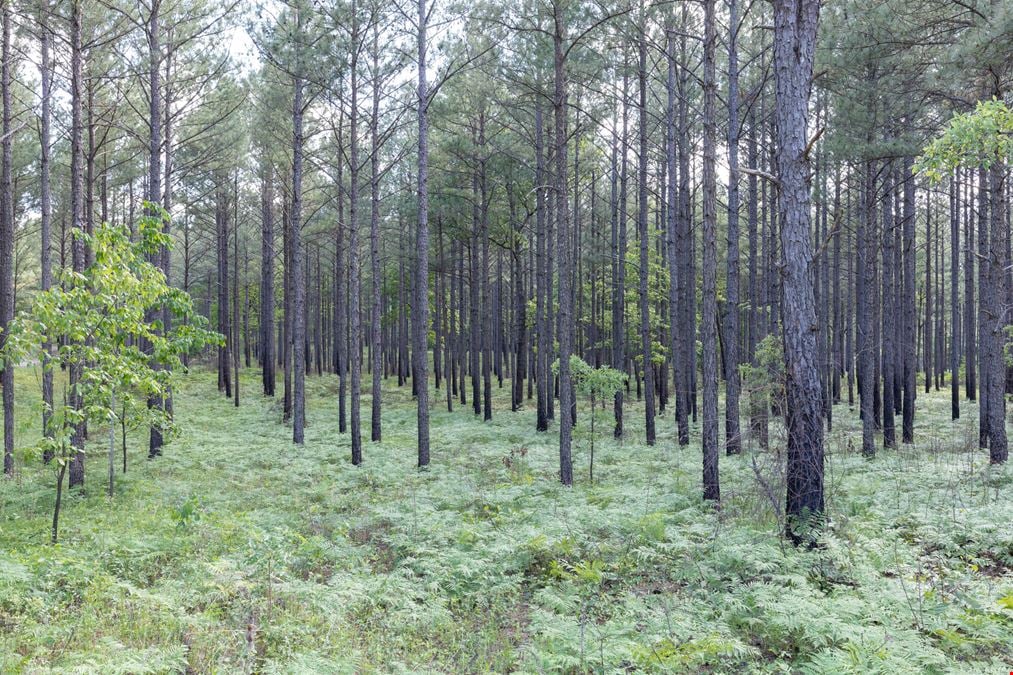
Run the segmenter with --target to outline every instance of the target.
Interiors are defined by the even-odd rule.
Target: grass
[[[0,481],[0,672],[350,673],[355,672],[1007,672],[1013,665],[1013,475],[1008,467],[988,467],[986,453],[974,447],[976,410],[964,403],[962,421],[949,422],[948,393],[919,394],[915,444],[862,459],[855,412],[837,405],[827,468],[830,527],[818,549],[794,550],[779,538],[783,438],[773,426],[770,453],[746,443],[743,455],[721,459],[723,507],[715,510],[701,501],[698,426],[688,448],[675,445],[671,410],[660,419],[657,445],[642,444],[643,407],[629,403],[626,442],[598,437],[594,485],[587,480],[586,407],[580,410],[573,489],[559,487],[556,435],[535,433],[533,409],[509,413],[508,389],[495,390],[494,419],[484,424],[464,405],[447,414],[442,392],[434,398],[431,469],[415,469],[414,408],[409,389],[384,385],[384,442],[364,444],[364,466],[351,466],[349,436],[338,434],[335,378],[308,377],[309,408],[305,447],[292,446],[290,429],[280,423],[280,403],[259,396],[256,372],[244,373],[242,406],[237,410],[215,390],[213,373],[198,370],[187,377],[175,400],[181,434],[157,461],[146,462],[142,437],[132,434],[129,471],[118,475],[115,499],[104,496],[105,462],[101,431],[88,461],[86,491],[67,498],[59,545],[48,543],[54,480],[52,469],[22,461],[15,480]],[[18,372],[20,440],[37,432],[36,375]],[[597,428],[609,435],[609,411],[600,411]]]

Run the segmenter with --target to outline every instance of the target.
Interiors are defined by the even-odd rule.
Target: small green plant
[[[57,542],[63,478],[69,464],[85,452],[82,429],[86,423],[109,424],[109,493],[112,497],[115,455],[115,425],[119,415],[130,413],[135,424],[162,428],[167,434],[173,430],[171,418],[162,406],[147,405],[148,401],[164,399],[182,365],[181,356],[221,342],[222,336],[205,329],[206,320],[195,313],[189,294],[169,286],[163,272],[147,258],[172,242],[163,229],[169,215],[159,205],[144,203],[144,216],[138,220],[135,241],[126,227],[101,224],[91,235],[80,231],[74,233],[93,252],[94,262],[81,273],[65,269],[61,282],[36,297],[31,308],[12,322],[2,356],[10,365],[29,360],[40,360],[50,370],[62,364],[73,374],[63,393],[61,405],[54,405],[46,432],[35,449],[56,463],[57,481],[51,540]],[[154,311],[167,307],[176,320],[172,328],[166,331]],[[44,344],[59,344],[55,358],[41,358]]]
[[[200,519],[202,506],[200,499],[196,495],[192,495],[178,506],[174,507],[170,507],[170,517],[176,524],[177,528],[181,529],[185,529],[192,523]]]
[[[625,373],[609,367],[594,368],[578,356],[571,354],[570,361],[571,376],[576,391],[587,398],[590,410],[590,427],[589,431],[590,441],[589,476],[590,482],[594,483],[594,459],[595,427],[597,412],[597,402],[611,398],[625,386],[627,378]],[[558,360],[552,364],[553,372],[558,372]]]

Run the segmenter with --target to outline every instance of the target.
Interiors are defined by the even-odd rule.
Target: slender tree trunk
[[[85,267],[85,251],[83,239],[75,235],[83,230],[84,222],[82,152],[83,118],[82,114],[83,94],[82,49],[82,12],[80,0],[72,0],[70,36],[71,50],[71,201],[72,266],[75,272],[82,273]],[[68,486],[72,488],[84,483],[85,458],[83,449],[84,429],[81,423],[73,428],[70,445],[74,454],[69,469]],[[69,370],[70,405],[79,410],[82,402],[77,390],[82,368],[80,364],[73,364]],[[54,516],[54,539],[58,512],[58,507]],[[5,395],[10,387],[4,386]],[[58,489],[62,482],[62,474]]]
[[[150,68],[149,73],[149,167],[147,200],[152,204],[160,205],[162,201],[161,171],[162,133],[161,67],[162,57],[162,50],[160,42],[160,8],[161,0],[151,0],[147,31]],[[162,455],[163,438],[161,428],[152,425],[149,430],[149,459]],[[168,272],[164,264],[167,254],[163,249],[152,255],[152,262],[162,267],[162,272]],[[162,408],[166,403],[159,397],[148,397],[148,407]],[[89,179],[88,184],[89,196],[91,191],[91,158],[89,158]],[[153,310],[146,319],[151,322],[156,318]],[[91,210],[89,206],[86,217],[90,222]],[[156,215],[153,211],[148,215]]]
[[[990,235],[988,225],[988,190],[987,186],[988,176],[984,168],[979,167],[977,173],[978,216],[977,221],[978,294],[977,317],[977,330],[979,343],[978,354],[978,371],[980,376],[979,391],[979,445],[983,448],[987,447],[990,436],[989,427],[989,407],[991,400],[989,381],[992,374],[990,359],[990,344],[991,328],[988,320],[991,298],[989,294],[990,265],[988,260]]]
[[[292,107],[292,117],[293,129],[292,202],[290,214],[290,242],[291,270],[286,270],[290,275],[293,288],[293,320],[292,324],[293,364],[293,398],[292,402],[293,442],[301,445],[304,441],[305,412],[306,334],[306,288],[304,276],[304,258],[302,240],[302,194],[303,146],[304,83],[301,75],[296,75],[293,82],[294,88]]]
[[[703,350],[703,427],[702,434],[703,456],[703,492],[705,500],[720,501],[718,461],[718,379],[717,345],[716,228],[717,224],[715,163],[716,159],[716,80],[715,69],[716,35],[715,0],[705,0],[703,78],[704,98],[703,124],[704,128],[703,151],[703,261],[702,309],[701,318],[701,339]]]
[[[546,301],[549,296],[547,291],[546,254],[545,182],[546,178],[545,173],[543,119],[540,105],[536,101],[534,113],[536,166],[535,171],[536,223],[536,310],[535,328],[537,344],[535,374],[537,387],[536,404],[536,431],[544,431],[548,430],[548,398],[550,394],[548,385],[549,377],[547,364],[550,345],[547,334]]]
[[[2,168],[0,172],[0,349],[5,345],[8,326],[14,317],[14,201],[11,169],[13,137],[11,110],[12,57],[11,50],[11,0],[3,0],[0,10],[2,17],[2,46],[0,50],[0,97],[2,101],[2,124],[0,146],[2,157]],[[5,476],[12,476],[14,469],[14,364],[8,361],[2,364],[2,386],[4,446],[3,470]]]
[[[624,61],[622,96],[622,121],[621,148],[618,168],[620,176],[619,181],[617,244],[613,249],[613,297],[612,314],[613,368],[621,372],[628,372],[626,355],[625,300],[626,274],[627,226],[627,158],[629,151],[628,116],[629,101],[628,86],[629,77],[625,54]],[[615,419],[614,438],[620,439],[624,433],[623,418],[623,403],[624,393],[621,387],[616,393],[614,399],[614,415]]]
[[[729,171],[727,199],[727,259],[725,332],[726,336],[725,363],[726,397],[725,406],[726,451],[728,455],[740,454],[741,450],[739,419],[739,404],[740,386],[738,366],[739,322],[739,182],[738,150],[739,134],[739,106],[737,41],[739,25],[737,0],[728,0],[729,15],[728,62],[728,131],[727,136]]]
[[[963,202],[964,210],[964,299],[963,314],[964,328],[963,333],[965,349],[966,395],[969,401],[975,401],[977,396],[977,359],[976,348],[978,336],[977,331],[975,295],[975,239],[974,235],[975,231],[971,208],[973,203],[972,182],[972,172],[968,169],[963,172],[965,179],[962,184],[965,189]],[[958,176],[962,173],[958,169]]]
[[[875,278],[871,258],[874,254],[871,232],[876,218],[875,200],[875,167],[872,160],[866,162],[863,212],[859,219],[856,237],[857,259],[856,289],[857,317],[857,369],[860,404],[860,415],[862,422],[862,454],[867,457],[875,456],[875,435],[873,401],[873,382],[874,374],[873,363],[875,348],[873,340],[871,298]]]
[[[677,147],[678,167],[678,195],[676,236],[677,262],[679,285],[679,338],[681,359],[677,371],[677,400],[681,398],[682,404],[676,404],[677,431],[680,445],[687,445],[689,441],[689,418],[691,414],[696,420],[695,388],[694,383],[696,362],[695,299],[696,278],[692,263],[693,234],[691,220],[690,172],[690,130],[688,114],[690,92],[688,84],[690,78],[685,32],[679,37],[679,55],[680,75],[678,82]],[[685,3],[682,7],[682,26],[688,25],[688,10]]]
[[[382,438],[381,419],[382,393],[381,388],[382,356],[381,312],[381,291],[382,281],[380,265],[379,227],[380,223],[380,200],[379,196],[380,168],[378,125],[380,93],[380,87],[374,82],[372,97],[372,111],[369,129],[371,146],[370,171],[371,210],[370,215],[371,309],[371,346],[370,350],[371,368],[371,440],[378,443]],[[378,70],[379,49],[378,42],[378,29],[374,25],[372,45],[372,69],[374,79],[379,77]],[[424,224],[419,223],[420,230]]]
[[[561,484],[568,486],[572,485],[571,441],[573,421],[570,411],[573,400],[573,391],[569,364],[572,348],[572,305],[570,249],[568,245],[570,216],[566,186],[567,124],[567,108],[566,57],[563,46],[565,25],[560,4],[557,0],[553,5],[554,87],[553,95],[555,142],[555,190],[559,268],[558,296],[559,300],[559,362],[560,434],[559,455]]]
[[[638,48],[639,119],[638,196],[638,225],[640,252],[639,278],[641,351],[645,382],[645,419],[646,441],[647,445],[655,445],[655,389],[648,289],[649,261],[648,210],[648,144],[647,77],[647,59],[646,26],[641,26]],[[641,6],[641,19],[645,18]]]
[[[415,304],[413,308],[414,330],[415,381],[417,393],[417,417],[418,467],[426,467],[430,462],[429,429],[428,378],[426,355],[428,328],[428,271],[429,249],[428,208],[428,106],[430,99],[428,88],[426,65],[427,53],[427,26],[428,12],[426,0],[418,0],[418,81],[417,98],[418,120],[418,167],[417,171],[418,199],[418,220],[416,240],[416,263]]]
[[[952,337],[950,351],[951,419],[955,420],[960,417],[960,409],[959,400],[960,394],[959,377],[960,342],[957,336],[960,325],[960,311],[958,303],[959,255],[959,221],[956,178],[952,174],[949,183],[950,231],[950,300]]]
[[[933,300],[932,225],[931,218],[927,212],[926,217],[926,241],[924,303],[924,322],[922,358],[925,382],[925,393],[929,393],[933,378],[933,323],[932,308]]]
[[[52,91],[53,67],[50,55],[52,37],[49,27],[50,6],[48,0],[42,0],[39,13],[40,49],[41,55],[40,72],[41,86],[40,163],[41,271],[41,289],[44,293],[52,288],[51,242],[52,214],[51,187],[51,151]],[[53,378],[51,355],[53,345],[47,340],[43,346],[42,394],[43,398],[43,434],[48,438],[52,437],[51,421],[54,403]],[[44,461],[48,464],[52,457],[52,451],[48,450],[44,454]],[[5,439],[9,435],[5,426]],[[11,241],[5,235],[3,241]],[[3,58],[5,65],[8,58]]]
[[[351,376],[351,453],[353,466],[362,464],[360,399],[361,391],[361,363],[362,359],[360,306],[361,288],[359,250],[358,200],[359,166],[358,125],[358,58],[359,30],[357,1],[352,1],[352,44],[350,70],[350,136],[349,155],[350,175],[349,198],[349,240],[348,244],[349,264],[348,312],[350,320],[348,365]]]
[[[272,171],[269,163],[265,159],[264,164],[261,195],[262,205],[260,314],[260,343],[259,348],[262,371],[263,392],[267,396],[275,396],[275,371],[276,365],[274,327],[274,235],[273,182]]]
[[[480,271],[479,276],[481,292],[481,311],[483,317],[489,317],[493,308],[490,297],[489,271],[490,267],[489,242],[489,206],[486,139],[485,126],[486,114],[484,110],[480,112],[479,123],[480,182],[481,194],[481,213],[479,238],[481,248]],[[488,321],[480,320],[481,373],[483,390],[482,407],[484,422],[492,419],[491,363],[492,359],[491,329]]]
[[[884,197],[882,212],[882,257],[883,261],[882,294],[883,309],[882,313],[883,349],[883,376],[885,384],[883,391],[883,442],[885,448],[896,448],[894,420],[894,372],[895,360],[894,329],[895,318],[893,273],[894,269],[894,245],[893,216],[891,207],[891,184],[889,183],[891,172],[887,171],[884,185]]]
[[[902,303],[904,308],[903,313],[904,342],[903,346],[904,390],[902,432],[902,443],[914,443],[914,421],[916,390],[916,322],[915,261],[916,252],[915,241],[915,188],[912,157],[905,157],[902,164],[903,191],[903,224],[902,228],[904,289]]]

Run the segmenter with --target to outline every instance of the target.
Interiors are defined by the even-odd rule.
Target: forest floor
[[[415,414],[409,388],[384,387],[384,441],[364,444],[364,466],[350,465],[349,435],[338,435],[335,378],[308,377],[309,408],[305,447],[293,447],[277,402],[260,397],[256,371],[244,372],[239,410],[216,392],[213,372],[193,372],[175,398],[181,434],[157,461],[146,461],[140,434],[132,434],[128,472],[116,475],[116,497],[105,496],[105,432],[97,433],[84,493],[67,496],[58,546],[48,544],[55,473],[34,461],[0,486],[0,672],[288,672],[760,672],[1005,673],[1013,669],[1013,467],[992,468],[974,442],[977,409],[962,402],[963,419],[950,423],[948,393],[919,394],[915,444],[862,459],[856,413],[839,404],[826,465],[830,527],[817,548],[797,551],[779,538],[784,435],[774,430],[769,453],[746,442],[743,455],[721,459],[721,509],[701,502],[698,427],[688,448],[675,445],[671,409],[660,419],[657,445],[642,444],[643,407],[627,405],[627,441],[611,440],[610,410],[598,411],[594,485],[588,481],[588,410],[582,406],[575,444],[575,487],[558,485],[557,435],[535,433],[533,409],[510,413],[507,388],[495,390],[494,419],[485,424],[463,405],[450,414],[438,394],[432,420],[433,466],[422,473],[415,468]],[[19,414],[26,434],[37,433],[38,405],[27,402],[37,375],[19,372]],[[369,398],[363,397],[363,419],[368,423]]]

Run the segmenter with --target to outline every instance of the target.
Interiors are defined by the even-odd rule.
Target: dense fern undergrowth
[[[141,434],[130,435],[130,464],[111,500],[104,493],[104,432],[95,433],[85,494],[70,493],[61,520],[61,543],[48,545],[54,470],[23,461],[15,480],[0,481],[0,672],[259,672],[268,673],[393,672],[939,672],[1006,673],[1013,666],[1013,473],[987,464],[987,454],[975,448],[976,410],[965,404],[961,421],[948,421],[948,392],[920,395],[917,443],[862,459],[855,413],[839,405],[828,451],[828,507],[832,520],[818,547],[797,551],[778,537],[783,437],[775,429],[769,453],[747,441],[743,455],[721,459],[722,507],[717,511],[700,500],[700,445],[676,446],[670,410],[661,421],[657,446],[642,444],[642,409],[629,404],[626,442],[611,440],[610,411],[598,411],[594,485],[587,480],[589,411],[580,408],[573,489],[558,485],[556,435],[535,433],[532,410],[510,414],[506,388],[497,391],[495,420],[483,424],[465,405],[448,414],[441,402],[433,412],[433,467],[421,473],[415,468],[414,414],[409,388],[385,387],[384,442],[364,445],[364,466],[349,463],[349,437],[338,434],[334,378],[307,378],[309,404],[306,447],[293,447],[276,402],[259,396],[254,371],[244,374],[242,406],[237,410],[214,390],[213,374],[197,371],[187,377],[174,402],[182,433],[155,462],[146,461]],[[18,372],[22,438],[36,432],[35,372]]]

